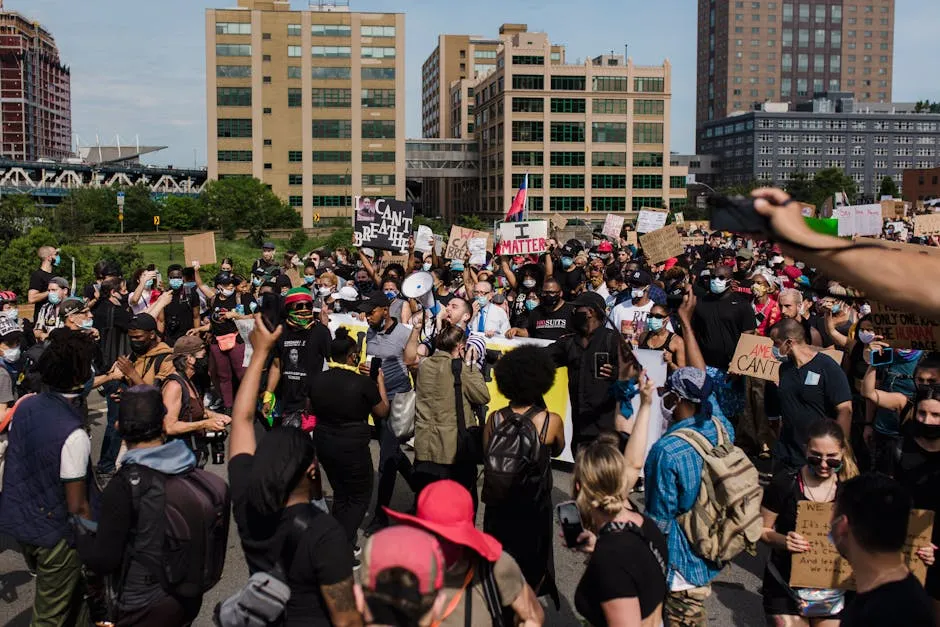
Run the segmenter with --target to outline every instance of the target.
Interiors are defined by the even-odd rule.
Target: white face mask
[[[633,299],[639,299],[643,297],[645,293],[645,288],[635,288],[631,290],[631,295]]]
[[[527,279],[523,281],[523,286],[530,289],[536,286],[536,281],[533,279]]]
[[[861,343],[866,345],[871,343],[875,338],[875,333],[871,331],[860,330],[858,334],[858,339]]]
[[[14,363],[19,360],[21,353],[21,349],[18,347],[4,350],[2,354],[4,360],[8,363]]]
[[[234,289],[223,289],[222,288],[221,293],[223,297],[227,298],[233,295],[234,293]]]
[[[322,286],[318,289],[319,294],[322,296],[327,296],[332,293],[332,289],[330,287]]]
[[[0,315],[5,316],[7,319],[15,321],[18,320],[18,309],[15,307],[3,312]]]

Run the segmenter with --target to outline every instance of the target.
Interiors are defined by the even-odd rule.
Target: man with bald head
[[[472,306],[473,314],[468,327],[471,333],[483,333],[486,337],[503,336],[511,327],[507,313],[501,308],[491,303],[494,293],[492,285],[486,281],[478,281],[474,286],[471,295],[473,299]]]
[[[801,291],[791,288],[781,290],[778,300],[782,317],[795,320],[800,323],[806,335],[807,341],[814,346],[823,346],[823,340],[821,335],[817,328],[813,325],[807,312],[810,307],[808,304],[804,304],[804,298]]]

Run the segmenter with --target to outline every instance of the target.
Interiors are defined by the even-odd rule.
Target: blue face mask
[[[52,305],[58,304],[61,300],[61,295],[57,292],[49,292],[48,296],[48,300]]]
[[[59,266],[61,262],[61,258],[59,254],[57,254],[54,259],[53,261],[53,265],[55,266]]]
[[[168,282],[169,286],[172,290],[176,290],[180,289],[183,285],[183,280],[180,278],[170,278]]]
[[[81,328],[85,329],[89,329],[93,328],[94,320],[91,318],[87,318],[81,322]]]
[[[665,322],[663,319],[658,318],[648,317],[647,323],[649,330],[653,332],[657,332],[663,329]]]
[[[539,302],[535,300],[528,299],[525,301],[525,305],[526,309],[530,311],[536,308],[539,304]]]
[[[196,283],[193,281],[191,282],[184,282],[183,285],[188,288],[192,288],[196,287]]]
[[[511,265],[511,269],[512,271],[516,271],[519,267],[519,264],[513,263]]]
[[[562,267],[567,269],[568,268],[572,266],[574,262],[574,259],[570,257],[561,257],[561,263]]]
[[[789,361],[789,355],[783,355],[780,351],[778,347],[774,346],[772,348],[772,354],[775,359],[781,363]]]
[[[422,269],[424,272],[428,272],[432,269],[432,264],[430,263],[423,263],[422,265]]]
[[[258,286],[259,286],[262,284],[262,280],[260,278],[256,277],[255,276],[252,280],[253,285]]]
[[[451,266],[451,270],[457,272],[463,272],[464,270],[464,265],[461,263],[452,263]]]
[[[153,279],[149,279],[151,280],[147,280],[145,284],[145,287],[149,289],[153,287],[154,281]]]
[[[309,285],[313,283],[314,282],[316,277],[313,275],[305,275],[303,279],[305,284]]]
[[[475,299],[476,303],[482,308],[486,306],[489,302],[488,298],[485,296],[476,296]]]
[[[398,297],[398,292],[396,291],[390,290],[383,293],[391,300],[392,300]]]
[[[720,294],[725,292],[727,288],[727,282],[725,279],[715,278],[710,279],[710,291],[715,294]]]
[[[832,314],[838,314],[841,310],[841,305],[837,304],[836,304],[832,306],[831,310]]]

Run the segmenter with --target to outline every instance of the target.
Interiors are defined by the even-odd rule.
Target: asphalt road
[[[713,584],[713,593],[707,604],[710,625],[764,625],[764,620],[759,592],[766,550],[758,558],[744,554],[723,571]],[[18,550],[7,538],[0,538],[0,624],[9,627],[23,627],[29,624],[33,594],[33,581]],[[553,606],[546,608],[546,625],[581,625],[574,609],[574,592],[583,571],[585,558],[564,548],[556,534],[555,560],[557,584],[562,597],[560,610],[556,610]],[[194,624],[201,627],[211,625],[212,608],[220,601],[233,593],[246,581],[248,573],[233,520],[231,528],[224,575],[220,583],[205,596],[200,616]],[[553,471],[554,481],[553,501],[557,503],[570,498],[571,475],[563,469],[557,469]],[[97,459],[106,416],[99,408],[93,412],[92,443],[92,456]],[[392,505],[394,509],[405,511],[412,505],[414,497],[403,481],[399,479]],[[207,468],[223,477],[227,477],[226,465],[214,466],[210,464]],[[374,463],[378,458],[378,444],[373,441],[372,448]],[[482,525],[482,515],[478,523]]]

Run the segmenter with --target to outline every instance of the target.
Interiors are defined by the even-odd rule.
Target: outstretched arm
[[[254,454],[256,447],[254,431],[254,415],[263,372],[267,358],[283,329],[282,325],[278,326],[273,333],[267,330],[260,314],[256,314],[254,329],[249,338],[253,351],[251,359],[240,384],[232,412],[232,426],[229,449],[230,459],[240,454]]]

